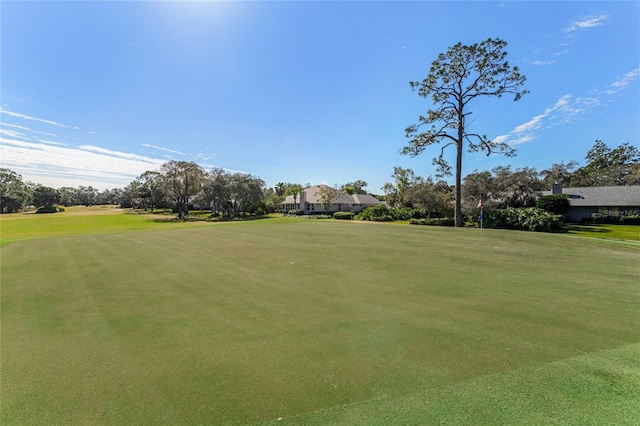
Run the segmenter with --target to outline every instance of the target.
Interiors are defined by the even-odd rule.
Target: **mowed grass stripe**
[[[463,382],[487,375],[530,367],[637,342],[637,248],[565,236],[499,231],[464,229],[417,228],[387,225],[275,220],[225,224],[202,228],[128,234],[58,238],[16,242],[2,249],[2,424],[56,423],[97,424],[140,424],[255,423],[368,400],[410,394]]]
[[[408,424],[469,425],[526,424],[637,425],[640,419],[640,344],[633,344],[621,348],[597,352],[568,359],[480,377],[450,385],[398,397],[381,396],[351,405],[337,406],[304,415],[263,423],[267,425],[285,424],[362,425],[404,425]]]

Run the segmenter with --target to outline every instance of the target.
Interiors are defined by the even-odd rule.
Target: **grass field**
[[[2,425],[69,424],[381,424],[640,424],[640,333],[639,328],[640,246],[563,234],[559,235],[493,230],[465,229],[292,219],[210,224],[164,221],[150,215],[128,215],[106,209],[106,213],[2,217],[0,413]]]

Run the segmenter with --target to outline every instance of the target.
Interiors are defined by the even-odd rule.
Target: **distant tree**
[[[346,188],[352,188],[355,194],[367,194],[367,192],[364,188],[368,186],[367,182],[366,182],[362,180],[355,180],[357,181],[347,183],[342,186],[341,189],[344,192],[349,193]]]
[[[430,96],[437,108],[428,110],[426,116],[420,116],[417,124],[410,125],[405,131],[410,143],[402,149],[402,153],[413,157],[420,154],[431,145],[444,141],[445,145],[441,148],[440,155],[433,160],[442,175],[451,175],[451,167],[444,157],[444,149],[452,145],[456,147],[455,186],[455,226],[463,226],[461,206],[462,158],[465,141],[470,152],[501,153],[511,157],[516,152],[504,142],[490,141],[487,136],[469,132],[467,118],[471,112],[468,109],[469,103],[479,97],[488,96],[500,98],[504,94],[513,94],[516,101],[529,91],[520,89],[527,78],[519,73],[518,67],[511,67],[506,59],[507,53],[502,50],[508,45],[505,41],[495,38],[468,46],[458,43],[443,53],[432,63],[429,74],[422,82],[410,82],[412,89],[417,91],[419,96],[426,98]],[[423,126],[431,126],[425,131],[421,130]]]
[[[640,179],[638,179],[640,172],[640,152],[638,148],[633,146],[628,143],[625,143],[613,149],[610,148],[600,140],[596,140],[595,144],[588,152],[586,156],[587,165],[576,170],[571,179],[571,186],[608,186],[631,185],[640,184]]]
[[[449,211],[448,204],[451,199],[451,188],[445,181],[439,181],[434,183],[432,177],[425,179],[420,179],[408,188],[405,195],[406,199],[413,207],[418,209],[430,219],[432,215],[443,216]]]
[[[344,185],[341,187],[341,191],[347,194],[352,195],[356,194],[357,193],[355,188],[352,186]]]
[[[163,177],[158,171],[146,171],[136,178],[138,195],[143,208],[148,209],[152,211],[162,205],[166,195],[166,188],[164,184]]]
[[[33,204],[37,207],[51,207],[58,204],[60,201],[60,195],[57,190],[51,187],[41,186],[43,185],[37,185],[33,192]]]
[[[223,168],[213,168],[212,170],[206,173],[202,186],[201,203],[211,209],[213,215],[230,215],[231,211],[229,189],[229,175]]]
[[[538,178],[539,174],[535,168],[525,168],[512,171],[510,167],[499,166],[493,169],[494,179],[496,192],[494,197],[503,199],[500,207],[530,207],[535,206],[536,192],[542,190],[542,183]]]
[[[60,196],[60,204],[64,206],[70,206],[77,205],[77,189],[72,187],[62,187],[57,189]]]
[[[23,180],[21,175],[7,168],[0,168],[0,211],[3,213],[7,213],[18,212],[29,204],[31,200],[31,192],[29,188]]]
[[[236,216],[243,212],[249,212],[253,214],[263,200],[263,191],[265,184],[263,180],[247,173],[234,173],[229,176],[228,181],[229,199],[232,209],[232,213]]]
[[[329,214],[328,213],[333,203],[340,195],[338,191],[326,185],[321,185],[318,191],[319,197],[325,213]]]
[[[490,171],[481,171],[475,171],[465,176],[462,189],[462,205],[463,213],[466,217],[474,219],[478,216],[479,212],[477,207],[480,200],[482,200],[484,211],[487,212],[497,207],[498,190],[495,178]]]
[[[385,182],[381,189],[385,194],[385,200],[390,207],[399,208],[408,206],[406,202],[405,195],[410,186],[414,184],[416,177],[414,171],[411,169],[406,169],[395,166],[393,175],[391,175],[395,182]]]
[[[544,180],[545,186],[549,188],[554,184],[562,184],[570,180],[571,175],[571,171],[578,165],[578,161],[570,161],[565,164],[564,162],[558,163],[554,163],[549,169],[545,169],[540,172],[540,176],[542,176]]]
[[[75,197],[76,195],[76,200],[75,204],[80,205],[90,206],[96,204],[98,200],[98,196],[99,190],[90,186],[87,187],[83,186],[79,186],[76,190]]]
[[[190,199],[200,191],[204,177],[204,172],[202,168],[194,162],[178,161],[172,160],[162,165],[160,169],[164,184],[167,198],[173,202],[179,218],[183,218],[188,215]]]

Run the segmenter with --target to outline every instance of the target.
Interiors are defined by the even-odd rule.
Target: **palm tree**
[[[299,185],[294,185],[289,188],[287,196],[288,195],[289,195],[293,196],[294,200],[294,209],[297,209],[296,203],[297,204],[298,197],[302,189]]]

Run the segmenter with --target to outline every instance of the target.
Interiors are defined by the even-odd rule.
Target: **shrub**
[[[65,208],[62,206],[55,205],[52,205],[48,206],[44,206],[37,209],[36,213],[38,214],[51,213],[64,212]]]
[[[304,215],[300,216],[301,218],[306,219],[331,219],[332,217],[331,215],[321,214],[311,214],[309,215]]]
[[[298,209],[293,209],[288,211],[288,215],[303,215],[304,212],[302,210]]]
[[[411,219],[408,224],[419,225],[443,226],[455,226],[455,218],[422,218],[420,219]]]
[[[415,209],[407,207],[403,207],[399,209],[390,209],[391,212],[396,220],[403,220],[418,219],[422,217],[422,214],[420,210]]]
[[[604,214],[593,213],[591,216],[591,221],[592,223],[601,224],[619,224],[619,217],[616,215]]]
[[[369,220],[380,222],[391,222],[395,220],[393,216],[389,215],[384,215],[382,216],[375,216],[371,219]]]
[[[552,194],[554,195],[540,196],[536,201],[536,207],[550,212],[556,214],[563,214],[567,212],[570,208],[570,204],[569,200],[567,196],[562,194]]]
[[[496,228],[543,232],[565,232],[564,223],[560,215],[555,215],[547,211],[535,207],[521,208],[510,208],[495,210],[489,213],[484,220],[484,226],[488,228]]]
[[[256,215],[261,216],[265,214],[265,211],[260,207],[259,206],[255,213]]]
[[[629,225],[640,225],[640,214],[631,214],[627,215],[624,215],[619,217],[619,222],[620,224]]]
[[[334,213],[333,216],[334,219],[351,220],[352,218],[353,220],[354,214],[353,212],[344,212],[340,211]]]
[[[358,216],[359,220],[380,221],[395,221],[394,213],[394,209],[391,209],[384,204],[379,204],[379,205],[367,208],[362,211]]]

